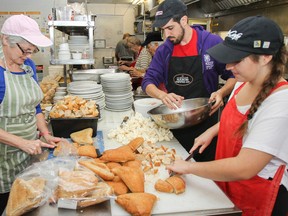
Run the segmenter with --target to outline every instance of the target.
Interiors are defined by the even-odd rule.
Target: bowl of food
[[[209,100],[209,98],[195,98],[191,99],[183,100],[182,106],[174,110],[169,109],[166,105],[163,104],[148,111],[148,113],[153,120],[159,125],[165,128],[174,129],[185,128],[191,126],[196,125],[204,121],[209,115],[211,108],[212,104]]]

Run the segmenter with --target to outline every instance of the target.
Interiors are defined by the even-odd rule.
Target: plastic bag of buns
[[[27,212],[32,211],[37,208],[49,203],[57,203],[58,207],[61,208],[61,202],[66,202],[77,203],[74,207],[76,209],[100,203],[108,199],[111,194],[112,196],[112,189],[101,178],[91,171],[79,165],[77,161],[78,157],[72,156],[74,157],[56,157],[48,160],[35,163],[28,167],[17,176],[11,188],[9,199],[7,204],[6,213],[7,216],[15,216],[22,215]]]
[[[57,185],[57,180],[56,176],[57,172],[55,168],[55,164],[52,160],[48,160],[32,164],[31,166],[27,167],[24,171],[17,175],[15,180],[12,185],[6,209],[6,216],[14,216],[21,215],[34,209],[45,204],[53,194],[55,189]]]
[[[82,166],[78,163],[78,158],[74,169],[60,169],[58,175],[58,186],[55,192],[54,196],[58,202],[58,207],[62,207],[67,208],[68,205],[70,209],[74,204],[74,208],[82,208],[100,203],[105,201],[109,199],[112,194],[113,196],[113,191],[111,187],[100,177],[90,170]],[[62,206],[62,201],[66,205]],[[71,202],[71,205],[68,203]]]

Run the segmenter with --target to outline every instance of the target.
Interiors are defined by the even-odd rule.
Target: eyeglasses
[[[16,44],[21,51],[23,55],[27,56],[30,55],[34,54],[38,52],[39,52],[39,50],[37,46],[36,49],[33,51],[24,51],[22,47],[17,43]]]

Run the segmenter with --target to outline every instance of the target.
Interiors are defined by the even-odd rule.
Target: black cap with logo
[[[187,7],[182,1],[178,0],[164,0],[159,6],[155,16],[155,22],[153,23],[153,27],[161,27],[168,23],[169,20],[174,16],[178,14],[180,15],[185,13],[187,11]]]
[[[278,25],[273,21],[263,16],[252,16],[244,19],[235,24],[229,31],[227,36],[223,42],[207,50],[207,53],[211,55],[215,59],[220,62],[225,63],[232,63],[240,61],[244,58],[252,54],[275,55],[283,45],[284,41],[284,36],[282,31]]]

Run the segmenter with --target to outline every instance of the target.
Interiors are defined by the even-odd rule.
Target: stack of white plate
[[[68,84],[67,89],[68,93],[71,95],[75,95],[87,100],[94,100],[99,106],[100,110],[105,108],[105,96],[102,89],[102,85],[98,84],[94,81],[76,81]]]
[[[75,35],[73,36],[69,36],[69,38],[68,43],[71,51],[75,52],[79,51],[81,52],[86,49],[90,47],[89,46],[88,36],[80,35]]]
[[[105,94],[105,101],[106,105],[105,109],[111,111],[126,111],[131,109],[134,99],[133,100],[133,95],[131,81],[130,75],[126,73],[107,73],[109,74],[104,74],[100,76],[102,87],[103,85],[103,90]]]

